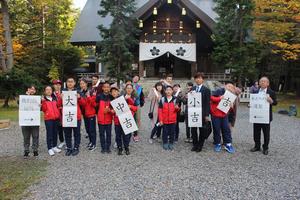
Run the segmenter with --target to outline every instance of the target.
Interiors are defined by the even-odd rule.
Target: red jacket
[[[135,100],[132,98],[130,98],[126,100],[129,106],[132,113],[133,116],[134,114],[138,109],[138,108],[135,104]],[[114,124],[116,125],[120,125],[119,119],[115,113],[113,114],[114,120]]]
[[[84,109],[84,117],[90,118],[95,116],[96,114],[96,108],[95,110],[96,104],[96,96],[91,96],[83,98],[82,99],[82,109]]]
[[[210,110],[211,114],[213,117],[224,118],[227,114],[223,112],[217,108],[218,105],[221,100],[221,97],[220,96],[216,97],[217,96],[212,96],[210,97],[211,101],[210,106]]]
[[[173,124],[177,122],[177,112],[180,111],[180,108],[177,108],[175,107],[176,103],[176,97],[172,97],[172,100],[169,102],[168,103],[167,97],[162,97],[162,98],[159,103],[158,114],[161,123],[162,121],[164,125],[165,124]]]
[[[105,125],[107,125],[112,124],[113,116],[112,107],[110,105],[111,96],[110,95],[106,95],[102,93],[103,94],[99,94],[96,98],[96,103],[98,106],[98,111],[97,116],[98,124]],[[109,111],[108,112],[104,112],[104,111],[107,106],[109,109]]]
[[[55,97],[56,98],[58,103],[59,103],[59,107],[58,108],[60,113],[60,117],[59,120],[62,121],[62,100],[61,93],[60,93],[56,91],[55,93],[54,91],[52,97]]]
[[[59,102],[55,99],[57,98],[52,98],[52,101],[51,101],[45,97],[46,98],[42,99],[42,106],[41,108],[44,113],[44,119],[45,121],[50,120],[56,120],[60,119],[60,115],[59,108],[60,107]]]
[[[84,99],[80,97],[79,99],[78,97],[77,108],[77,120],[81,120],[82,113],[81,112],[80,106],[82,106],[84,102]]]

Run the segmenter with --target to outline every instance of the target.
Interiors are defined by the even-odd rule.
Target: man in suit
[[[209,89],[203,85],[204,81],[204,74],[200,72],[198,72],[194,77],[195,85],[192,89],[192,91],[203,94],[202,95],[202,113],[203,125],[209,121],[210,107],[210,97],[211,93]],[[191,151],[199,152],[202,151],[202,147],[203,147],[207,132],[206,128],[203,127],[199,128],[199,135],[197,132],[198,127],[192,127],[191,130],[193,142],[193,149],[192,147]]]
[[[272,112],[272,106],[275,105],[273,106],[277,105],[276,93],[272,90],[269,87],[269,79],[266,77],[262,77],[259,81],[259,90],[255,92],[258,93],[267,94],[267,100],[270,104],[269,114],[270,116],[270,122],[267,124],[262,124],[254,123],[253,126],[254,137],[255,147],[251,149],[251,153],[252,152],[260,151],[261,147],[261,131],[263,132],[264,138],[263,150],[263,154],[266,155],[268,154],[268,149],[270,137],[270,124],[272,120],[273,117]]]

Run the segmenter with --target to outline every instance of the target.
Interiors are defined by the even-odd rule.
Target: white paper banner
[[[229,91],[227,90],[226,90],[224,95],[223,95],[224,97],[219,103],[217,107],[218,109],[227,114],[230,108],[231,104],[233,104],[235,100],[238,97]]]
[[[202,127],[202,95],[201,93],[191,92],[189,93],[188,94],[188,126],[191,127]]]
[[[19,98],[19,125],[22,126],[40,126],[40,116],[41,96],[25,95],[20,95]]]
[[[111,104],[118,117],[123,130],[125,134],[126,135],[138,130],[138,128],[135,121],[131,111],[123,95],[120,97],[112,101],[111,100]]]
[[[131,112],[129,107],[124,97],[125,96],[120,96],[120,97],[112,101],[111,100],[111,104],[115,111],[118,116],[124,113]]]
[[[267,124],[269,124],[270,123],[269,114],[270,105],[268,101],[267,100],[267,95],[265,94],[250,94],[250,123]]]
[[[62,122],[63,127],[77,127],[77,91],[64,91],[62,92],[63,96],[63,100],[62,98],[63,103]]]
[[[139,61],[144,61],[154,59],[163,55],[168,52],[177,57],[181,59],[193,62],[196,62],[196,43],[140,43],[139,52]]]

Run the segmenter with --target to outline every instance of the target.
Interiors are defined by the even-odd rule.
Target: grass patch
[[[34,183],[38,182],[43,175],[44,175],[46,171],[47,161],[45,160],[33,159],[34,158],[28,159],[24,159],[20,157],[0,157],[0,199],[7,200],[13,199],[13,200],[17,199],[21,199],[27,196],[29,194],[25,192],[28,187]]]
[[[278,105],[273,107],[273,111],[276,112],[281,109],[284,109],[289,110],[289,106],[292,105],[296,105],[297,109],[297,117],[300,118],[300,98],[295,96],[296,95],[290,94],[278,94],[277,100],[278,99]]]
[[[10,119],[12,121],[18,121],[18,106],[16,101],[9,101],[9,106],[11,107],[5,108],[2,107],[4,102],[4,100],[2,99],[0,99],[0,120],[5,119]]]

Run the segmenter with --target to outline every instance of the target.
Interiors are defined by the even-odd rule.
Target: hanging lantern
[[[182,8],[182,15],[186,15],[186,9],[184,8]]]
[[[153,15],[157,15],[158,12],[156,7],[154,7],[153,11]]]
[[[143,20],[139,20],[139,28],[143,28]]]
[[[196,28],[200,28],[201,26],[200,21],[197,20],[196,23]]]
[[[167,0],[168,5],[169,4],[172,4],[172,0]]]
[[[182,29],[183,29],[183,21],[180,21],[180,23],[179,28]]]
[[[157,21],[153,21],[153,29],[156,29],[157,27]]]

